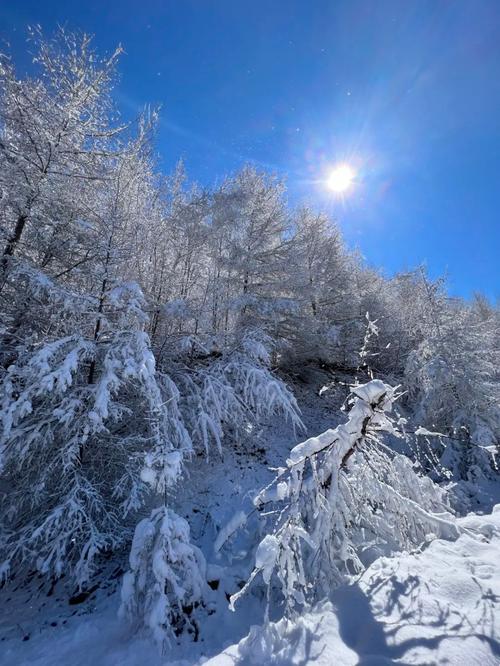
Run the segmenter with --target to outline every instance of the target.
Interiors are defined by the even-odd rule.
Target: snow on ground
[[[227,598],[239,588],[252,566],[244,551],[256,535],[243,533],[218,555],[213,549],[218,532],[241,510],[251,505],[251,497],[274,476],[268,468],[281,465],[294,443],[336,425],[333,419],[345,394],[342,389],[319,398],[305,385],[302,392],[296,388],[307,432],[294,434],[287,425],[276,421],[251,432],[235,447],[225,449],[223,459],[213,452],[208,463],[201,457],[191,465],[189,481],[178,488],[175,509],[189,505],[193,539],[203,550],[209,563],[209,579],[221,581],[213,591],[199,640],[194,643],[187,635],[162,658],[149,640],[130,636],[130,629],[117,619],[120,573],[126,567],[125,556],[117,556],[104,567],[97,589],[79,603],[67,601],[73,590],[62,581],[47,595],[50,587],[38,578],[19,590],[13,583],[0,590],[0,666],[200,666],[223,666],[264,664],[331,666],[400,664],[500,665],[500,571],[500,507],[490,516],[470,516],[459,521],[465,532],[455,543],[435,540],[421,552],[376,560],[360,578],[337,590],[331,598],[293,621],[274,622],[262,628],[264,604],[257,587],[238,603],[235,614],[228,610]]]
[[[0,664],[7,666],[134,666],[187,665],[226,666],[260,664],[335,666],[399,664],[448,664],[452,666],[493,666],[500,663],[500,573],[498,566],[500,551],[500,505],[488,516],[470,516],[459,521],[465,532],[456,542],[435,540],[422,552],[377,559],[358,580],[337,590],[329,602],[325,602],[293,621],[282,620],[264,627],[252,627],[246,638],[220,652],[216,645],[246,624],[242,608],[233,615],[235,625],[225,628],[219,619],[208,622],[206,645],[183,643],[162,659],[148,641],[139,638],[129,639],[126,628],[116,619],[116,595],[94,613],[57,628],[46,627],[28,641],[13,637],[3,642]]]
[[[295,621],[284,620],[266,627],[253,627],[248,637],[209,660],[205,666],[227,666],[251,664],[313,664],[317,666],[379,665],[392,663],[428,665],[435,664],[493,666],[500,663],[500,504],[491,516],[466,518],[459,521],[466,531],[455,543],[435,539],[423,552],[376,560],[355,583],[339,588],[332,596],[331,602],[321,604]]]

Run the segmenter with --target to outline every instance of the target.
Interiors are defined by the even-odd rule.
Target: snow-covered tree
[[[388,552],[422,544],[431,533],[446,538],[456,537],[458,533],[451,514],[447,510],[443,492],[429,478],[417,475],[406,457],[393,453],[381,440],[382,433],[398,436],[399,432],[390,416],[393,402],[398,397],[395,389],[377,379],[353,388],[353,398],[348,420],[336,428],[309,439],[293,448],[284,467],[280,468],[273,482],[259,493],[254,500],[255,507],[271,517],[272,529],[258,545],[255,557],[255,567],[245,587],[231,598],[233,605],[260,572],[266,585],[270,585],[273,575],[277,576],[288,609],[293,610],[302,606],[305,602],[326,595],[345,575],[363,570],[369,551]]]
[[[0,234],[3,243],[0,284],[4,326],[2,342],[3,366],[16,357],[13,348],[22,335],[20,329],[24,326],[41,329],[37,316],[34,322],[31,309],[34,304],[31,293],[38,288],[45,275],[67,277],[89,264],[93,259],[93,252],[81,238],[86,235],[86,208],[95,197],[95,188],[104,184],[108,164],[116,150],[115,138],[122,128],[113,123],[113,109],[110,94],[119,49],[109,58],[100,58],[92,51],[89,37],[76,35],[61,30],[53,41],[44,39],[37,29],[31,34],[36,48],[35,62],[40,75],[35,78],[18,79],[13,66],[7,55],[0,58]],[[30,279],[34,282],[33,288],[26,282]]]
[[[199,630],[196,624],[196,610],[204,601],[207,586],[205,560],[200,550],[190,542],[190,530],[187,521],[165,506],[152,511],[151,516],[140,521],[135,530],[129,560],[130,568],[124,577],[121,592],[122,603],[118,614],[138,629],[150,632],[161,652],[165,653],[173,636],[186,630],[197,635]]]
[[[431,431],[437,431],[447,435],[449,439],[435,442],[445,467],[451,470],[455,478],[474,480],[485,474],[493,472],[496,466],[494,454],[500,443],[498,439],[500,406],[498,371],[499,350],[498,341],[498,311],[492,308],[466,306],[458,301],[449,299],[424,278],[424,283],[427,308],[421,326],[426,328],[419,344],[408,356],[405,372],[405,377],[415,409],[416,419]]]
[[[17,81],[11,69],[3,65],[2,107],[4,111],[2,159],[15,162],[6,176],[19,184],[2,195],[2,223],[7,230],[12,212],[23,216],[22,228],[17,221],[5,247],[3,270],[4,326],[2,344],[3,361],[0,397],[2,479],[9,491],[1,495],[2,521],[0,543],[3,576],[33,567],[54,577],[69,570],[80,586],[89,579],[97,555],[127,542],[126,516],[140,506],[146,487],[140,476],[144,454],[157,441],[167,437],[170,416],[158,379],[146,329],[146,304],[139,287],[130,279],[127,261],[132,253],[135,228],[145,215],[144,201],[138,195],[150,176],[146,152],[148,125],[141,124],[137,136],[129,140],[111,125],[109,89],[115,57],[103,62],[95,58],[87,38],[61,33],[55,43],[39,40],[40,79]],[[182,447],[186,442],[169,438],[170,447]]]
[[[235,339],[233,349],[213,355],[207,350],[205,363],[195,362],[191,371],[187,372],[181,368],[173,368],[172,374],[182,393],[181,407],[187,424],[196,445],[203,447],[208,452],[211,444],[215,444],[220,452],[225,433],[229,431],[235,440],[251,425],[273,416],[279,416],[290,421],[295,428],[302,429],[298,405],[292,393],[281,379],[271,372],[269,368],[272,340],[259,330],[247,330],[240,339]]]
[[[289,342],[289,350],[282,360],[283,365],[303,363],[308,360],[349,366],[345,345],[347,329],[352,322],[356,320],[358,312],[353,295],[353,279],[352,262],[341,241],[339,229],[327,216],[303,207],[296,212],[293,218],[293,232],[286,269],[286,292],[296,306],[281,323],[280,335]]]
[[[285,234],[288,222],[283,197],[283,184],[247,166],[233,178],[228,179],[213,195],[211,231],[214,243],[216,270],[214,313],[217,330],[227,331],[234,327],[250,325],[269,326],[273,319],[273,312],[281,307],[280,294],[283,290],[283,269],[286,263],[287,245]]]
[[[2,571],[4,575],[31,567],[55,577],[69,570],[80,586],[88,580],[97,556],[126,542],[127,534],[123,518],[140,506],[145,487],[140,478],[144,453],[155,442],[171,434],[166,432],[169,413],[155,374],[155,364],[147,336],[142,330],[138,309],[140,294],[127,286],[109,294],[121,314],[112,331],[102,324],[103,335],[97,340],[76,333],[28,347],[8,369],[1,388],[2,422],[2,475],[10,490],[2,496]]]

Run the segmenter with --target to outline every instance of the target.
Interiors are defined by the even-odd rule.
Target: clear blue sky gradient
[[[39,23],[49,33],[59,24],[93,33],[99,51],[108,52],[121,42],[126,52],[121,61],[118,101],[126,116],[133,116],[146,102],[163,106],[158,145],[163,169],[169,170],[182,156],[191,178],[210,185],[249,161],[286,177],[291,203],[306,200],[336,215],[348,244],[359,248],[369,263],[380,267],[388,274],[426,262],[431,275],[448,274],[450,293],[467,296],[482,289],[490,298],[499,298],[500,202],[500,0],[141,0],[72,2],[68,0],[0,0],[0,37],[7,41],[22,71],[30,66],[24,43],[27,24]],[[322,183],[329,165],[348,160],[360,174],[355,188],[345,200],[334,199]]]

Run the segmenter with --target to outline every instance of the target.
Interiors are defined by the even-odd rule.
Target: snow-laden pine
[[[197,626],[194,622],[196,607],[203,603],[207,586],[205,560],[200,550],[190,542],[190,530],[187,521],[165,506],[164,506],[153,511],[150,517],[140,521],[136,527],[129,557],[130,570],[125,574],[121,590],[122,603],[119,611],[120,617],[149,631],[162,652],[165,652],[175,634],[188,629],[194,632],[199,632]]]

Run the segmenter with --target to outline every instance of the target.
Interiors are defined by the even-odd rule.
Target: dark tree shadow
[[[375,666],[394,663],[406,664],[401,660],[409,650],[420,647],[435,651],[443,639],[462,641],[468,638],[476,638],[488,644],[495,657],[500,657],[500,643],[495,639],[483,633],[469,621],[465,614],[459,615],[456,610],[441,607],[436,601],[436,617],[432,618],[424,617],[421,605],[415,596],[409,610],[403,598],[412,599],[412,594],[422,584],[416,576],[410,576],[403,583],[392,576],[383,583],[390,580],[391,588],[384,611],[391,612],[394,608],[401,612],[402,624],[400,620],[393,627],[389,624],[378,621],[373,612],[369,599],[379,584],[368,589],[366,593],[356,584],[339,588],[332,596],[339,624],[339,633],[344,643],[358,655],[360,666]],[[396,633],[401,626],[405,626],[442,628],[443,632],[431,637],[417,636],[402,641],[397,644],[388,643],[388,639]],[[452,616],[457,616],[452,627],[448,623]],[[491,597],[483,598],[482,602],[490,601]]]

